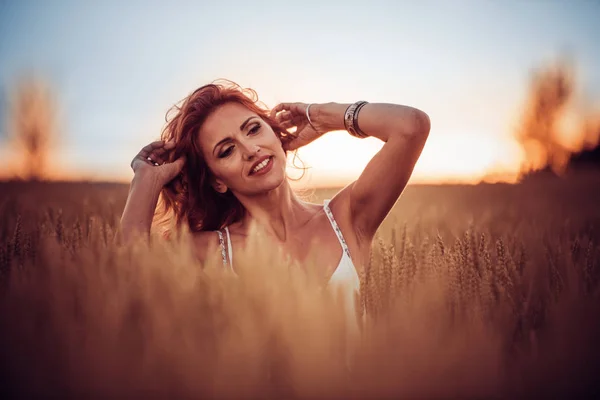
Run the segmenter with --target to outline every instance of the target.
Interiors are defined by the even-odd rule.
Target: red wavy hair
[[[174,214],[176,226],[180,227],[186,221],[191,232],[218,230],[244,217],[245,209],[230,190],[224,194],[218,193],[211,184],[213,176],[204,159],[198,141],[198,135],[201,127],[206,118],[221,105],[231,102],[239,103],[258,115],[270,126],[282,142],[293,135],[283,128],[273,119],[269,117],[269,109],[260,102],[257,93],[252,89],[243,89],[237,84],[228,80],[218,80],[199,88],[169,110],[166,116],[166,124],[161,134],[161,140],[167,141],[171,139],[175,140],[175,148],[168,157],[170,162],[185,154],[186,163],[179,175],[162,188],[158,214],[164,223],[171,220],[170,216]]]

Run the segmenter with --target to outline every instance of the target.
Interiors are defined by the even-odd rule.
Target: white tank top
[[[324,210],[338,239],[343,251],[341,258],[329,281],[330,284],[345,284],[349,285],[354,289],[358,291],[360,288],[360,280],[358,274],[351,258],[349,250],[342,233],[336,222],[332,213],[328,205],[329,200],[324,200]],[[227,226],[224,228],[227,238],[226,243],[222,231],[217,231],[219,238],[223,265],[233,271],[233,255],[229,230]]]

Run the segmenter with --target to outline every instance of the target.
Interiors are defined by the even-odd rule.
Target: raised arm
[[[357,180],[346,189],[349,199],[349,214],[353,228],[363,239],[370,240],[403,191],[411,175],[428,137],[430,129],[430,120],[427,114],[413,107],[383,103],[369,103],[362,107],[358,115],[358,126],[365,135],[379,138],[385,143],[381,150],[372,158]],[[314,120],[322,124],[324,130],[344,130],[343,116],[350,104],[328,103],[316,106]]]
[[[135,175],[131,182],[127,201],[121,219],[121,229],[125,242],[129,242],[134,236],[141,235],[146,236],[150,234],[151,226],[160,193],[160,189],[157,184],[146,178],[140,175]]]
[[[145,146],[134,158],[131,163],[134,173],[125,207],[121,219],[121,232],[126,243],[136,235],[149,235],[153,218],[160,192],[163,186],[171,180],[180,172],[186,160],[182,158],[170,163],[165,163],[166,155],[174,146],[172,142],[157,141]]]

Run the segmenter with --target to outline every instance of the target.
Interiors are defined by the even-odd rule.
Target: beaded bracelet
[[[368,102],[364,101],[359,101],[349,106],[345,112],[344,117],[344,124],[347,131],[353,136],[359,138],[363,138],[367,136],[361,131],[357,129],[358,125],[357,124],[357,120],[358,110]]]

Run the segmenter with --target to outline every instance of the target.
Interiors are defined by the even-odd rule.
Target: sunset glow
[[[24,163],[20,150],[13,145],[11,93],[24,72],[32,71],[44,78],[52,89],[56,103],[55,145],[47,156],[46,178],[131,181],[130,162],[141,147],[158,138],[168,109],[198,87],[219,78],[230,79],[247,88],[255,89],[263,103],[271,108],[280,102],[349,103],[359,100],[410,105],[425,111],[433,121],[429,138],[410,183],[474,183],[491,180],[516,181],[523,163],[538,167],[548,161],[539,143],[527,144],[528,153],[514,137],[528,112],[532,69],[552,64],[566,44],[573,58],[573,99],[561,110],[556,126],[556,138],[561,147],[557,160],[598,141],[597,135],[585,136],[586,111],[597,115],[600,96],[600,60],[594,35],[598,8],[593,2],[538,2],[484,3],[476,2],[446,2],[424,5],[410,3],[398,9],[398,3],[354,3],[340,19],[342,4],[324,6],[316,16],[309,8],[290,3],[262,7],[195,4],[184,10],[164,4],[141,8],[133,4],[86,5],[61,3],[38,7],[16,2],[5,5],[0,15],[0,155],[0,179],[23,175]],[[343,185],[353,181],[383,144],[376,139],[357,140],[344,132],[330,132],[298,152],[309,170],[299,185],[314,186]],[[361,52],[359,58],[345,50],[341,43],[350,43]],[[299,28],[289,22],[290,16],[312,24]],[[209,18],[198,24],[197,15],[225,16],[229,18]]]
[[[514,182],[517,178],[523,155],[517,143],[509,139],[495,138],[490,136],[454,135],[439,135],[431,134],[424,150],[416,166],[410,183],[478,183],[492,176],[501,176],[504,181]],[[357,178],[370,160],[383,145],[379,140],[370,138],[363,140],[356,139],[341,131],[331,133],[299,151],[299,157],[309,169],[301,183],[319,186],[336,185],[344,185]],[[290,175],[296,177],[300,173],[290,166]]]

